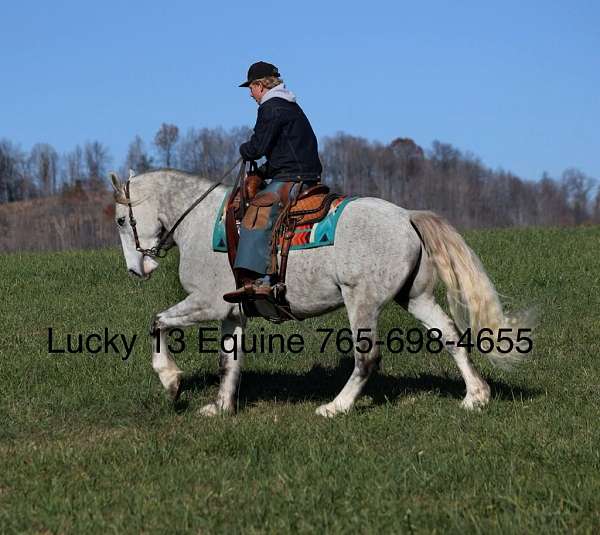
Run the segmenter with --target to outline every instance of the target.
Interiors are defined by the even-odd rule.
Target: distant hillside
[[[63,195],[4,204],[0,204],[0,252],[58,250],[102,247],[118,244],[118,235],[113,222],[114,202],[110,193],[106,191],[90,191],[78,190]]]
[[[429,149],[423,149],[409,137],[398,137],[387,144],[339,132],[320,141],[320,156],[323,166],[322,181],[337,191],[352,195],[379,197],[409,209],[427,209],[437,212],[459,228],[498,228],[507,227],[600,224],[600,182],[577,168],[566,168],[559,178],[544,173],[537,181],[525,180],[508,171],[488,168],[473,152],[460,150],[448,143],[433,141]],[[61,156],[48,143],[38,143],[28,151],[22,151],[16,143],[0,138],[0,205],[56,195],[67,189],[80,195],[104,191],[111,158],[107,147],[98,141],[88,142]],[[119,166],[122,176],[128,176],[130,169],[139,174],[163,165],[218,180],[239,156],[237,147],[251,135],[251,130],[242,127],[230,129],[191,128],[180,138],[178,126],[162,123],[155,139],[162,140],[160,145],[153,143],[155,154],[148,152],[142,139],[137,135],[130,145],[126,160]],[[64,203],[58,198],[50,213],[52,217],[65,210],[64,218],[41,220],[31,236],[21,235],[20,214],[0,207],[0,231],[2,214],[11,213],[9,234],[0,239],[0,250],[32,249],[43,250],[53,247],[48,243],[56,243],[59,249],[67,247],[92,247],[112,243],[116,238],[101,214],[107,202],[82,198]],[[34,203],[20,203],[26,212],[38,213]]]

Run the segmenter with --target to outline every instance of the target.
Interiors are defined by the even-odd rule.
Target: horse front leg
[[[181,380],[183,373],[171,356],[167,348],[167,329],[155,329],[153,333],[152,367],[157,374],[163,386],[172,400],[176,401],[180,395],[181,387]]]
[[[201,409],[200,414],[207,416],[213,416],[225,413],[233,413],[236,408],[237,395],[240,382],[241,370],[244,356],[242,350],[242,343],[243,325],[241,320],[228,320],[221,321],[221,335],[223,342],[219,357],[219,363],[220,385],[216,401],[206,405]]]
[[[161,383],[171,398],[175,400],[179,397],[183,372],[177,365],[168,350],[169,339],[167,335],[170,329],[187,327],[203,321],[211,320],[225,316],[227,312],[225,303],[219,310],[217,303],[207,307],[206,298],[195,294],[190,294],[187,298],[166,310],[156,315],[152,323],[150,332],[153,337],[152,366],[154,370],[158,375]]]

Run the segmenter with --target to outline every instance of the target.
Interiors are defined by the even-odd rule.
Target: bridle
[[[128,207],[129,217],[129,222],[132,229],[135,242],[136,250],[146,256],[162,258],[166,256],[168,250],[165,246],[172,236],[176,229],[188,214],[217,187],[223,184],[223,180],[241,161],[240,171],[236,183],[237,184],[245,172],[246,162],[239,158],[231,168],[226,171],[219,181],[212,185],[185,210],[167,233],[162,235],[157,245],[149,249],[145,249],[141,247],[137,229],[137,224],[133,212],[133,207],[131,202],[129,190],[130,186],[130,179],[128,179],[125,185],[125,199]]]

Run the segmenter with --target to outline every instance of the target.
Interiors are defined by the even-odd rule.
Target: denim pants
[[[283,207],[280,200],[277,200],[268,209],[263,208],[264,212],[260,216],[267,220],[261,223],[258,228],[247,228],[243,222],[240,229],[240,238],[234,265],[234,268],[241,268],[253,271],[262,275],[269,273],[271,266],[271,242],[273,226]],[[286,181],[278,180],[272,180],[258,195],[268,192],[278,193],[279,189],[286,184]],[[289,195],[291,200],[300,193],[300,182],[297,187],[292,188]],[[317,183],[311,182],[309,183],[303,183],[302,190]]]

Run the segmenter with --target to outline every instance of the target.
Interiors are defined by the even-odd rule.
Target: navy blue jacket
[[[317,139],[307,118],[298,104],[279,97],[274,97],[259,105],[257,121],[251,139],[240,146],[240,154],[246,160],[257,160],[265,156],[268,162],[260,168],[260,174],[265,178],[284,180],[319,180],[322,171],[322,167],[318,153]]]

